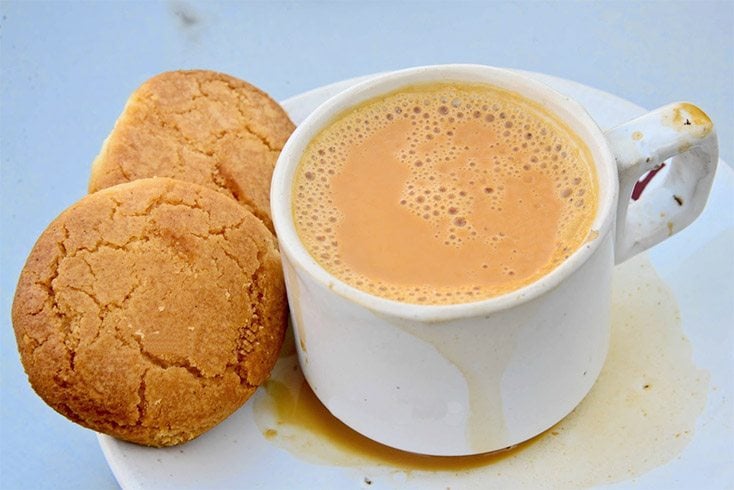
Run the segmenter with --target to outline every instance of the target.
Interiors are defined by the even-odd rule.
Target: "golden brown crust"
[[[241,405],[267,377],[278,356],[286,324],[286,300],[279,254],[274,237],[257,218],[231,199],[204,187],[171,179],[155,178],[126,183],[86,196],[55,219],[35,244],[20,277],[11,314],[22,362],[34,389],[54,409],[86,427],[137,443],[156,446],[176,444],[191,439],[217,424]]]
[[[269,196],[270,183],[275,162],[294,126],[283,109],[265,93],[246,82],[227,75],[209,71],[195,70],[167,72],[153,77],[134,92],[93,164],[88,192],[94,192],[113,185],[146,177],[168,177],[201,184],[235,198],[273,230],[270,217]]]

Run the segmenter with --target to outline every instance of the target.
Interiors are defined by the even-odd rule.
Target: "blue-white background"
[[[85,194],[88,168],[130,94],[141,82],[161,71],[186,68],[204,68],[222,71],[247,80],[281,100],[309,89],[354,76],[424,64],[470,62],[542,72],[584,83],[650,108],[681,99],[698,103],[717,124],[723,160],[734,163],[734,1],[575,2],[220,2],[0,2],[0,170],[1,215],[0,242],[0,488],[116,488],[93,433],[72,424],[45,406],[29,387],[19,361],[10,322],[10,307],[18,274],[37,236],[58,213]]]

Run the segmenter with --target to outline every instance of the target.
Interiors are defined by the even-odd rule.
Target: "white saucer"
[[[649,254],[652,264],[676,297],[680,309],[684,332],[692,343],[695,364],[710,373],[709,391],[706,407],[698,419],[693,439],[677,459],[637,478],[617,483],[607,488],[703,488],[730,488],[734,483],[734,338],[734,189],[734,173],[728,165],[720,161],[709,204],[701,217],[685,231],[653,249]],[[268,441],[255,423],[250,402],[224,422],[200,438],[182,446],[164,449],[145,448],[100,435],[99,441],[108,463],[121,486],[126,489],[251,488],[285,489],[300,488],[387,488],[404,486],[398,481],[367,482],[352,468],[314,464],[302,460]],[[610,94],[573,82],[545,75],[527,73],[579,101],[602,128],[609,128],[645,112],[642,108]],[[299,123],[320,103],[345,88],[368,77],[361,77],[325,86],[288,99],[282,103],[295,123]],[[437,486],[429,474],[415,488]],[[446,487],[447,477],[441,476],[441,489]],[[692,287],[703,282],[706,289]]]

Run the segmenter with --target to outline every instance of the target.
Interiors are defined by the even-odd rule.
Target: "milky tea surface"
[[[399,301],[421,304],[446,304],[472,302],[510,292],[531,283],[554,269],[586,240],[598,206],[597,178],[588,148],[562,121],[535,103],[516,94],[487,85],[433,84],[412,86],[362,104],[339,116],[315,137],[303,155],[296,172],[293,189],[293,214],[298,234],[309,253],[325,269],[344,282],[372,294]]]

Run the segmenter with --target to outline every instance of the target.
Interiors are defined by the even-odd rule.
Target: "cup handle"
[[[617,162],[620,186],[616,226],[615,263],[620,263],[664,240],[686,227],[702,212],[710,192],[718,159],[718,141],[712,122],[702,110],[690,103],[680,102],[664,106],[605,132],[606,137]],[[635,187],[645,173],[653,171],[671,157],[665,181],[633,197]],[[638,190],[645,185],[643,180]]]

